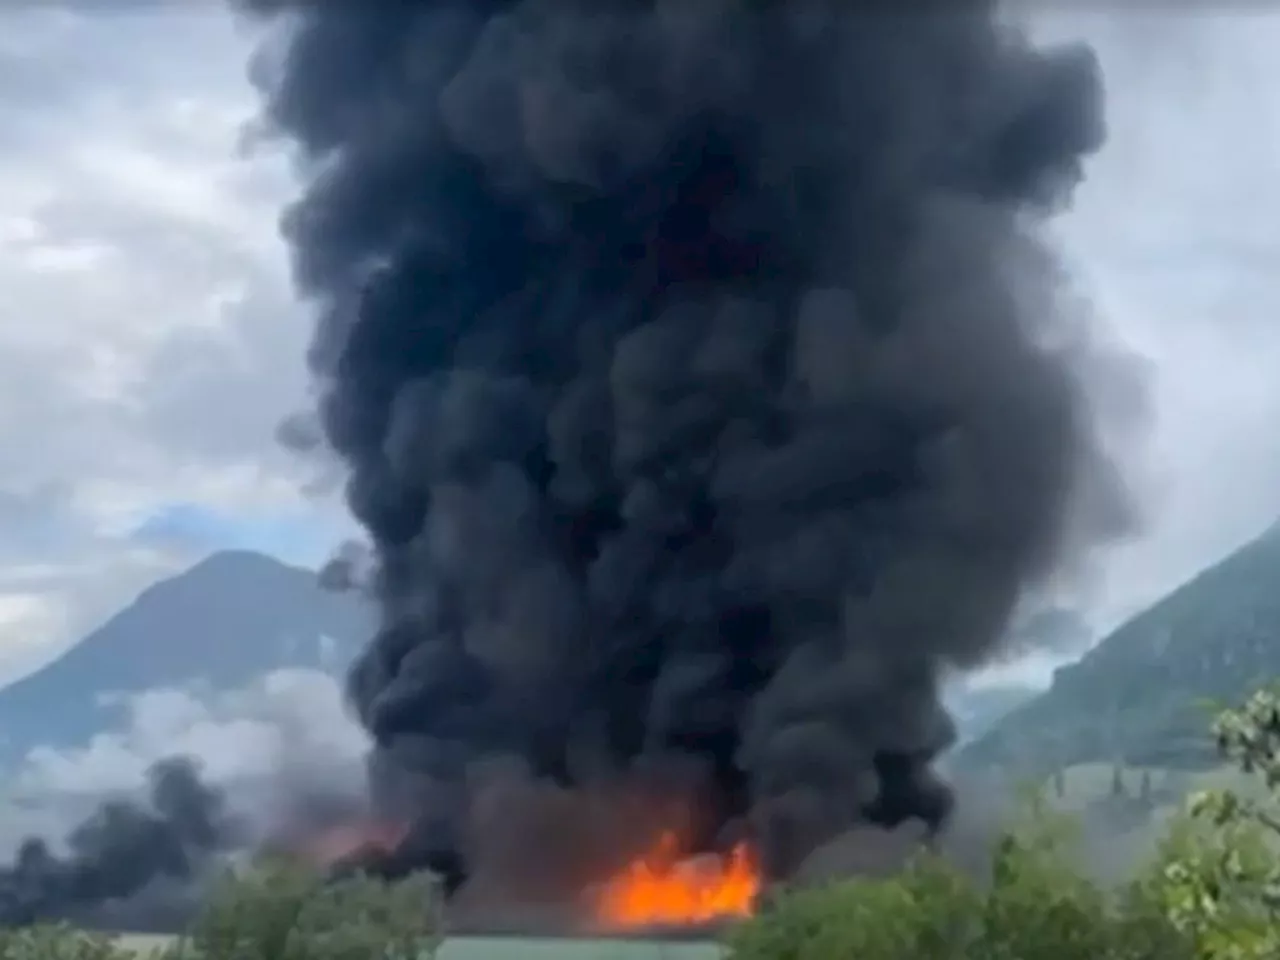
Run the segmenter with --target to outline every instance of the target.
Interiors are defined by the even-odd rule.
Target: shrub
[[[850,880],[787,894],[758,917],[733,929],[727,939],[732,960],[832,960],[845,956],[862,960],[927,956],[945,960],[947,945],[964,932],[971,921],[977,901],[973,887],[958,873],[937,859],[920,858],[890,882]]]
[[[1183,819],[1174,827],[1148,873],[1147,886],[1171,923],[1193,940],[1199,957],[1209,960],[1273,960],[1280,955],[1280,813],[1280,692],[1275,687],[1258,691],[1239,707],[1222,711],[1212,726],[1219,752],[1239,770],[1256,778],[1258,789],[1252,796],[1230,789],[1206,791],[1193,796]]]
[[[153,953],[154,960],[413,960],[431,956],[438,942],[432,923],[434,888],[425,877],[388,884],[360,877],[329,883],[313,872],[282,863],[264,865],[247,873],[228,873],[212,891],[209,900],[189,932],[170,947]],[[93,935],[64,924],[0,931],[0,960],[138,960],[139,954],[114,942],[111,937]]]
[[[360,876],[329,883],[313,872],[285,863],[266,864],[246,874],[228,874],[212,893],[207,904],[190,931],[168,954],[166,960],[337,960],[367,960],[373,956],[389,960],[418,960],[434,951],[438,939],[433,925],[435,889],[425,876],[391,884]]]
[[[920,860],[894,879],[849,882],[786,896],[729,937],[732,960],[898,960],[922,956],[937,960],[1234,960],[1276,960],[1280,955],[1280,687],[1258,692],[1237,708],[1222,711],[1212,727],[1221,756],[1258,781],[1255,793],[1229,790],[1208,791],[1192,797],[1152,861],[1129,885],[1105,892],[1083,879],[1066,858],[1068,833],[1037,804],[1029,819],[998,843],[986,882],[963,876],[938,861]]]
[[[118,946],[108,937],[88,933],[64,924],[50,924],[25,929],[11,930],[0,929],[0,957],[4,960],[136,960],[135,954]]]
[[[818,889],[791,893],[729,935],[730,960],[900,960],[919,957],[942,960],[1192,960],[1191,941],[1160,913],[1158,902],[1137,886],[1116,897],[1103,892],[1074,870],[1067,855],[1068,830],[1038,807],[1019,828],[1003,837],[993,854],[989,878],[968,877],[936,857],[920,857],[893,879],[851,880]]]
[[[1192,946],[1192,955],[1200,960],[1273,960],[1280,955],[1280,940],[1276,936],[1274,915],[1261,907],[1258,897],[1276,860],[1253,829],[1242,826],[1224,830],[1207,829],[1196,810],[1175,823],[1155,859],[1136,885],[1162,918]]]

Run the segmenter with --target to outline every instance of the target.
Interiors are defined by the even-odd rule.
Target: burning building
[[[395,841],[365,846],[387,873],[434,869],[460,905],[548,901],[606,926],[676,922],[747,911],[765,882],[794,876],[814,850],[852,828],[944,827],[952,797],[930,766],[954,735],[938,697],[941,678],[992,658],[1018,597],[1125,520],[1124,497],[1099,439],[1080,373],[1104,352],[1062,295],[1063,277],[1038,225],[1067,199],[1104,135],[1097,64],[1086,48],[1040,50],[999,21],[989,0],[888,5],[878,0],[391,0],[376,4],[240,0],[239,7],[276,25],[255,66],[271,126],[296,147],[307,184],[282,221],[300,289],[319,315],[311,356],[325,441],[349,469],[348,504],[373,545],[382,626],[349,677],[350,703],[376,743],[368,762],[372,807]]]

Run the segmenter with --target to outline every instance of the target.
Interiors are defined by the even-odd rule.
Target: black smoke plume
[[[254,65],[271,125],[295,144],[309,182],[283,220],[299,285],[321,314],[309,361],[321,387],[324,437],[350,469],[349,504],[376,549],[382,628],[350,675],[350,699],[377,743],[369,764],[375,803],[413,828],[393,860],[443,871],[453,885],[526,873],[542,889],[633,851],[655,819],[677,818],[695,849],[748,833],[773,876],[787,876],[816,845],[851,826],[944,823],[952,800],[930,766],[954,735],[938,697],[944,675],[991,659],[1022,591],[1052,574],[1065,552],[1107,535],[1124,512],[1078,374],[1097,352],[1081,319],[1062,305],[1064,277],[1037,229],[1068,197],[1104,136],[1098,66],[1087,48],[1040,50],[997,21],[993,2],[887,4],[880,0],[390,0],[384,3],[242,0],[239,5],[279,27]]]
[[[201,781],[197,767],[184,758],[160,761],[148,772],[149,795],[146,803],[110,800],[68,835],[66,853],[54,853],[43,839],[29,838],[22,843],[11,865],[0,867],[0,926],[19,926],[45,921],[66,920],[107,929],[160,932],[178,929],[194,907],[199,880],[218,854],[235,848],[239,828],[228,815],[221,794]]]

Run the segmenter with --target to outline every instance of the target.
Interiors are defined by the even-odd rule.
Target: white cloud
[[[83,747],[59,751],[42,747],[31,752],[13,777],[13,788],[26,797],[80,794],[92,795],[137,789],[150,765],[176,753],[197,759],[209,780],[220,784],[273,779],[293,770],[349,770],[367,748],[367,737],[346,712],[338,682],[328,674],[310,668],[274,671],[243,690],[158,689],[126,697],[122,704],[128,717],[121,729],[99,734]]]
[[[333,677],[316,669],[278,670],[240,690],[158,689],[122,698],[119,704],[127,718],[119,729],[97,735],[83,747],[59,751],[43,747],[32,752],[0,789],[0,858],[7,856],[28,836],[40,836],[56,843],[108,796],[138,796],[148,768],[157,761],[179,754],[195,759],[205,780],[222,790],[231,809],[258,829],[272,830],[299,804],[316,797],[357,799],[363,792],[362,758],[369,742],[343,706],[340,685]]]
[[[1273,372],[1280,367],[1280,273],[1280,237],[1273,226],[1280,213],[1280,84],[1273,51],[1280,40],[1280,15],[1264,8],[1199,15],[1120,13],[1097,10],[1052,18],[1051,33],[1083,35],[1095,44],[1106,72],[1110,137],[1104,152],[1092,163],[1075,207],[1058,229],[1076,275],[1107,323],[1150,364],[1154,424],[1137,486],[1146,518],[1141,536],[1109,555],[1090,598],[1097,623],[1105,628],[1182,581],[1280,518],[1280,383]]]
[[[128,538],[138,524],[168,503],[192,503],[226,516],[331,513],[298,499],[299,468],[275,448],[272,430],[304,397],[307,320],[293,303],[275,221],[289,191],[284,161],[271,153],[241,151],[242,129],[258,109],[244,72],[249,40],[236,32],[221,4],[143,5],[131,7],[16,5],[0,15],[0,219],[0,518],[21,517],[22,535],[0,541],[0,612],[20,603],[24,616],[0,616],[0,681],[52,654],[157,576],[194,559],[171,546],[142,548]]]
[[[1048,40],[1085,39],[1099,54],[1107,86],[1108,143],[1090,163],[1073,207],[1054,227],[1074,280],[1114,336],[1146,362],[1152,423],[1135,448],[1125,451],[1143,522],[1137,535],[1105,552],[1077,595],[1099,636],[1280,520],[1280,382],[1273,372],[1280,367],[1280,237],[1273,228],[1280,211],[1280,73],[1273,54],[1280,37],[1280,14],[1263,6],[1188,13],[1084,7],[1049,11],[1037,5],[1030,20],[1035,33]],[[1060,657],[1042,655],[993,667],[975,680],[979,686],[1015,683],[1047,684]]]
[[[38,658],[42,656],[45,638],[56,635],[65,628],[65,615],[62,606],[46,595],[36,592],[21,592],[18,584],[10,583],[8,591],[0,593],[0,634],[12,638],[9,645],[9,656],[16,662],[21,663],[24,658]]]

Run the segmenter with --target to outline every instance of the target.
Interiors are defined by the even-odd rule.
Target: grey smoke
[[[1005,642],[1011,655],[1047,655],[1060,658],[1080,655],[1088,649],[1096,634],[1081,611],[1059,606],[1046,606],[1029,611],[1011,624]]]
[[[67,920],[105,929],[144,931],[173,931],[193,912],[204,877],[219,855],[234,849],[242,842],[240,825],[228,813],[221,792],[203,782],[194,763],[181,757],[158,762],[149,772],[147,801],[109,800],[67,836],[65,853],[53,850],[44,839],[32,837],[21,844],[11,865],[0,867],[0,926],[18,926],[42,921]]]
[[[307,413],[298,413],[289,416],[278,425],[276,432],[276,440],[284,448],[299,454],[309,454],[323,446],[322,431],[313,414]]]
[[[323,588],[337,592],[364,590],[368,585],[372,576],[370,572],[374,562],[366,545],[349,539],[341,544],[319,571],[319,579]]]
[[[377,743],[370,761],[373,800],[385,816],[412,822],[395,869],[432,866],[459,884],[496,883],[536,845],[541,885],[579,880],[649,839],[625,798],[664,799],[695,850],[751,835],[774,876],[790,875],[812,850],[845,830],[944,825],[952,801],[931,766],[955,734],[938,698],[942,677],[995,659],[1018,599],[1070,557],[1122,529],[1128,512],[1081,383],[1112,367],[1061,290],[1060,268],[1038,227],[1067,201],[1105,135],[1098,64],[1085,47],[1039,50],[997,21],[993,2],[962,0],[901,12],[877,0],[645,2],[407,0],[369,6],[301,0],[240,0],[239,8],[279,22],[268,64],[257,71],[271,126],[295,145],[309,182],[283,220],[299,285],[320,316],[309,360],[321,389],[324,437],[350,470],[349,505],[375,547],[383,626],[350,675],[350,698]]]

